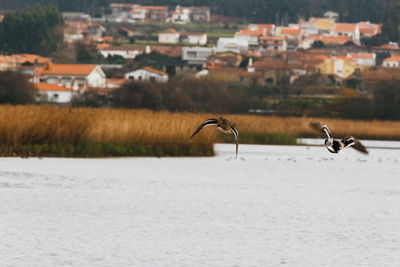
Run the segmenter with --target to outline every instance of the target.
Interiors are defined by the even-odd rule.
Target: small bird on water
[[[320,131],[326,134],[327,135],[327,139],[325,139],[324,145],[328,150],[329,152],[333,153],[337,153],[343,150],[344,148],[351,147],[362,153],[367,154],[368,154],[368,152],[365,146],[361,144],[361,142],[353,137],[354,136],[348,136],[344,138],[341,140],[335,140],[332,136],[327,126],[317,122],[311,122],[310,125],[314,130]]]
[[[213,125],[217,126],[217,129],[224,133],[231,133],[234,135],[236,142],[236,156],[237,158],[238,150],[238,142],[239,134],[237,129],[235,125],[228,120],[222,117],[218,118],[220,119],[214,118],[212,118],[208,119],[200,125],[192,135],[190,138],[192,138],[203,128],[207,126],[211,126]]]

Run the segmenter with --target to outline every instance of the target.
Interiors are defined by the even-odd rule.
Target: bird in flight
[[[208,119],[200,125],[192,135],[190,138],[192,138],[203,128],[207,126],[211,126],[213,125],[217,126],[217,129],[224,133],[231,133],[234,135],[236,142],[236,156],[237,158],[238,150],[238,145],[239,133],[235,125],[233,124],[228,120],[222,117],[218,118],[220,119],[214,118],[212,118]]]
[[[351,147],[362,153],[367,154],[368,154],[368,151],[364,145],[362,145],[360,141],[356,139],[352,136],[348,136],[340,140],[337,140],[333,138],[327,126],[317,122],[311,122],[310,125],[313,129],[324,133],[327,135],[327,139],[325,139],[324,145],[328,150],[329,152],[333,153],[337,153],[344,149],[344,148]]]

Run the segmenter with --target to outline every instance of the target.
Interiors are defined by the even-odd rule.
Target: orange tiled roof
[[[164,72],[148,67],[144,67],[143,69],[148,71],[150,72],[157,73],[157,74],[165,76],[165,75],[168,76],[168,74]]]
[[[48,64],[46,68],[43,69],[42,74],[53,75],[69,75],[86,76],[90,74],[97,66],[98,65],[80,64]]]
[[[372,47],[375,49],[390,50],[399,50],[400,48],[398,46],[390,44],[383,44],[383,45],[376,47]]]
[[[400,62],[400,56],[391,56],[391,57],[384,59],[384,63],[385,62],[393,61]]]
[[[262,35],[263,33],[263,31],[261,30],[251,30],[243,29],[241,30],[237,33],[235,34],[242,35]]]
[[[357,25],[358,24],[350,23],[337,23],[335,27],[335,32],[355,32]]]
[[[50,63],[51,61],[51,59],[46,57],[42,57],[38,55],[34,54],[15,54],[13,55],[17,62],[18,63],[22,64],[26,62],[28,62],[32,64],[36,63],[35,62],[39,64],[43,64]]]
[[[350,56],[348,57],[352,58],[367,59],[372,59],[376,56],[375,55],[374,53],[353,53],[348,55]]]
[[[288,28],[285,27],[281,29],[280,34],[291,35],[300,35],[301,33],[301,29],[298,29]]]
[[[277,41],[281,41],[285,39],[283,36],[262,36],[261,35],[260,40],[270,40]]]
[[[73,87],[68,87],[68,88],[64,86],[61,86],[57,84],[56,84],[38,83],[35,83],[34,86],[37,90],[42,91],[61,91],[70,92],[75,91],[71,88]],[[80,86],[79,85],[78,90],[80,90],[83,88]]]
[[[128,81],[127,79],[123,79],[109,78],[108,80],[107,78],[107,83],[120,84],[122,84]]]
[[[342,45],[346,43],[347,42],[352,41],[352,38],[349,36],[332,36],[314,35],[309,35],[308,37],[315,40],[320,41],[326,44],[340,44]]]
[[[167,29],[161,33],[172,33],[170,34],[174,33],[172,34],[178,33],[175,29],[171,28]]]

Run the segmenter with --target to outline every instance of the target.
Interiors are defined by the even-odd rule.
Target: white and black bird
[[[214,125],[217,126],[217,129],[224,133],[231,133],[234,135],[236,142],[236,156],[237,158],[238,151],[239,137],[239,133],[235,125],[228,120],[222,117],[218,118],[220,119],[214,118],[212,118],[208,119],[200,125],[192,135],[190,138],[194,137],[201,129],[205,127]]]
[[[360,141],[356,139],[352,136],[348,136],[340,140],[337,140],[333,138],[327,126],[317,122],[311,122],[310,125],[313,129],[320,131],[326,134],[327,135],[327,139],[325,139],[324,145],[328,150],[329,152],[333,153],[337,153],[343,150],[344,148],[351,147],[362,153],[367,154],[368,154],[368,151],[364,145],[362,145]]]

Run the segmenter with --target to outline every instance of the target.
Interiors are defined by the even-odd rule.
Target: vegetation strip
[[[0,109],[0,156],[51,156],[74,157],[145,156],[214,156],[213,144],[217,142],[235,143],[233,135],[222,135],[207,127],[193,139],[189,138],[198,125],[206,119],[220,116],[215,114],[175,113],[164,111],[160,111],[94,108],[72,108],[42,105],[32,105],[18,106],[2,105]],[[400,140],[400,122],[388,121],[360,121],[348,120],[265,116],[221,114],[236,124],[240,132],[239,139],[239,144],[270,144],[295,145],[297,137],[320,137],[308,126],[311,121],[320,121],[328,124],[335,135],[344,136],[351,134],[358,138],[367,139],[394,140]]]

